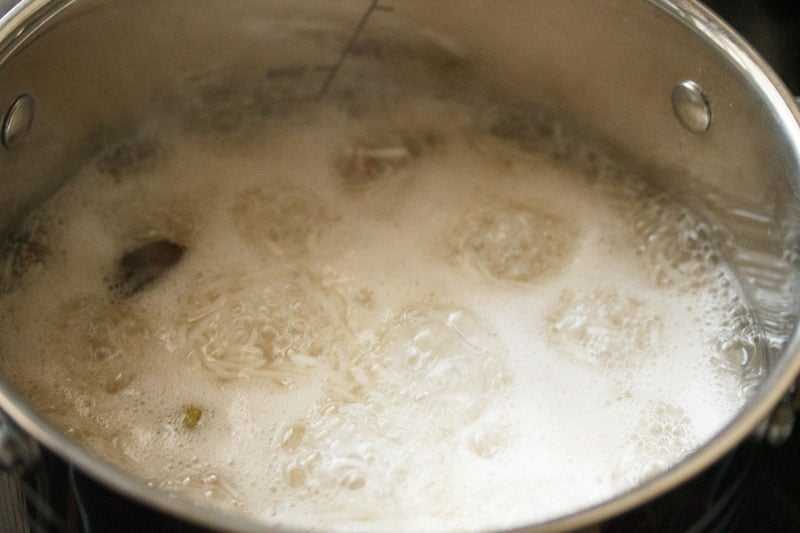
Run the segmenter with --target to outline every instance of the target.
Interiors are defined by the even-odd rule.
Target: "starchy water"
[[[49,420],[101,456],[158,488],[270,523],[302,528],[349,530],[474,530],[534,523],[601,502],[661,472],[704,443],[738,412],[762,367],[759,328],[714,242],[712,228],[672,199],[632,177],[580,141],[566,147],[559,127],[499,106],[479,108],[443,98],[418,98],[356,113],[335,100],[306,104],[252,120],[239,141],[221,142],[220,134],[201,130],[187,116],[105,151],[35,214],[5,246],[0,267],[0,368]],[[144,248],[152,252],[141,260],[129,254]],[[167,261],[152,253],[173,250]]]

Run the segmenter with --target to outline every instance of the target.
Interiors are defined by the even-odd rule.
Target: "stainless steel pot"
[[[0,21],[0,110],[4,109],[0,158],[0,236],[7,234],[22,217],[72,175],[104,135],[131,127],[144,117],[170,106],[194,82],[216,76],[266,79],[289,98],[314,97],[336,89],[352,55],[360,55],[354,78],[367,85],[374,78],[402,78],[381,48],[417,55],[444,70],[455,55],[473,75],[514,101],[550,106],[569,116],[576,127],[626,160],[629,167],[652,176],[718,225],[727,237],[721,246],[739,273],[765,331],[769,366],[763,383],[738,415],[711,442],[662,475],[610,501],[532,528],[545,530],[575,528],[598,522],[642,503],[691,478],[745,438],[779,439],[790,431],[796,402],[789,394],[800,369],[797,328],[800,306],[800,112],[774,72],[723,22],[694,0],[499,0],[494,2],[474,0],[354,0],[350,1],[196,0],[189,4],[180,0],[24,0],[0,2],[6,13]],[[29,435],[103,483],[152,506],[200,524],[227,529],[260,530],[260,525],[167,497],[96,457],[49,425],[7,383],[0,383],[0,407]],[[5,437],[4,451],[12,450],[13,438]],[[6,463],[20,459],[16,451]]]

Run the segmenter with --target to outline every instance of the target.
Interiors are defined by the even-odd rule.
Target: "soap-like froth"
[[[489,529],[533,523],[596,504],[664,470],[707,441],[736,413],[763,370],[759,328],[712,240],[713,232],[687,209],[637,183],[603,155],[582,144],[568,144],[566,130],[548,116],[498,108],[479,113],[454,101],[421,98],[351,116],[334,101],[255,118],[221,149],[213,147],[229,132],[195,110],[176,130],[113,144],[37,212],[5,246],[0,265],[0,368],[51,421],[98,453],[156,487],[274,524],[317,529],[392,530]],[[137,292],[122,297],[110,293],[108,278],[125,252],[160,238],[187,247],[177,262]],[[185,136],[186,120],[204,124]]]
[[[322,297],[309,278],[301,272],[286,272],[279,269],[273,275],[265,270],[259,277],[229,272],[214,279],[201,279],[191,286],[185,302],[181,302],[182,313],[174,324],[176,349],[185,350],[200,362],[203,367],[220,379],[246,378],[258,375],[270,377],[278,381],[291,380],[293,373],[302,372],[303,368],[320,364],[322,359],[333,357],[336,349],[331,329],[337,327],[337,310],[317,300]]]
[[[669,403],[657,403],[649,402],[642,409],[635,431],[630,435],[631,444],[624,449],[616,468],[623,481],[633,486],[667,469],[675,461],[693,450],[696,437],[690,433],[691,421],[684,410]]]
[[[663,321],[653,312],[649,312],[645,302],[607,289],[595,291],[580,297],[567,291],[561,295],[555,309],[546,319],[552,333],[552,339],[558,352],[573,356],[596,366],[621,369],[641,366],[654,351],[659,349]]]
[[[556,270],[569,260],[577,240],[567,223],[539,208],[523,208],[511,205],[503,205],[490,207],[470,213],[457,222],[452,248],[455,256],[495,279],[507,282],[532,283],[545,274]]]
[[[322,205],[309,192],[293,191],[288,187],[284,188],[273,185],[266,191],[259,188],[246,189],[239,194],[230,207],[231,216],[237,229],[243,238],[255,248],[280,254],[301,252],[308,246],[313,245],[314,240],[323,230],[329,220]]]

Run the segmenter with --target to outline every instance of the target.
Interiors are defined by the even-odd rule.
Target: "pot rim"
[[[737,415],[703,446],[663,473],[609,500],[541,523],[521,527],[514,530],[539,531],[574,529],[597,523],[632,509],[687,481],[715,462],[754,432],[758,425],[768,418],[800,373],[800,333],[796,325],[784,348],[784,353],[758,390]],[[92,454],[41,417],[5,379],[0,375],[0,408],[11,417],[18,426],[39,442],[98,481],[115,491],[157,509],[196,524],[217,529],[244,531],[260,531],[271,530],[261,522],[195,504],[170,493],[150,487],[146,483]],[[723,54],[746,80],[779,124],[790,148],[795,169],[800,169],[800,112],[793,97],[773,70],[735,30],[697,0],[645,0],[650,4],[690,28],[710,46]],[[29,38],[59,13],[78,0],[21,0],[0,18],[0,66],[19,49],[27,43]],[[800,190],[800,171],[791,177],[793,190]],[[294,529],[274,528],[289,532]]]

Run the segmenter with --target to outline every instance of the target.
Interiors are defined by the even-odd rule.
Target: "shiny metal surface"
[[[38,443],[26,434],[20,431],[18,427],[0,411],[0,471],[15,474],[22,474],[35,464],[39,458],[40,454]]]
[[[712,118],[710,105],[702,89],[696,82],[689,80],[685,80],[676,84],[673,88],[671,97],[673,110],[678,120],[687,130],[698,134],[707,130],[711,124],[711,118]]]
[[[800,310],[800,130],[800,115],[792,97],[767,65],[730,28],[694,0],[607,0],[589,3],[582,0],[439,0],[384,0],[382,10],[365,23],[358,37],[363,45],[395,47],[449,69],[454,48],[464,52],[464,70],[513,102],[536,102],[562,111],[578,129],[626,162],[630,168],[678,195],[720,228],[724,251],[737,270],[764,328],[769,367],[763,383],[736,418],[707,445],[664,474],[615,499],[532,528],[546,530],[584,527],[636,506],[692,477],[748,436],[770,415],[800,372],[797,326]],[[219,79],[264,80],[268,72],[300,73],[285,79],[287,95],[317,95],[326,82],[331,91],[344,90],[348,76],[361,80],[402,78],[386,59],[360,58],[362,70],[343,60],[336,78],[327,83],[325,66],[335,65],[371,2],[367,1],[196,0],[189,11],[182,0],[23,0],[0,19],[0,101],[8,106],[23,92],[36,98],[38,119],[21,147],[0,153],[0,238],[27,212],[69,179],[106,136],[125,131],[151,110],[169,108],[196,80]],[[149,505],[202,524],[232,530],[261,531],[259,524],[196,506],[164,494],[95,457],[47,423],[7,383],[0,383],[0,406],[32,436],[102,482]],[[675,120],[671,97],[676,80],[695,80],[713,107],[713,125],[700,136]],[[423,35],[442,44],[436,48],[412,46]],[[462,81],[454,75],[452,85],[456,89]]]
[[[787,394],[787,396],[780,402],[771,415],[766,429],[765,438],[771,444],[777,446],[783,444],[789,437],[794,429],[795,419],[795,411],[791,394]]]
[[[3,144],[10,149],[19,146],[23,141],[32,127],[35,111],[35,106],[33,98],[29,95],[23,94],[16,99],[6,113],[3,118],[1,135]]]

